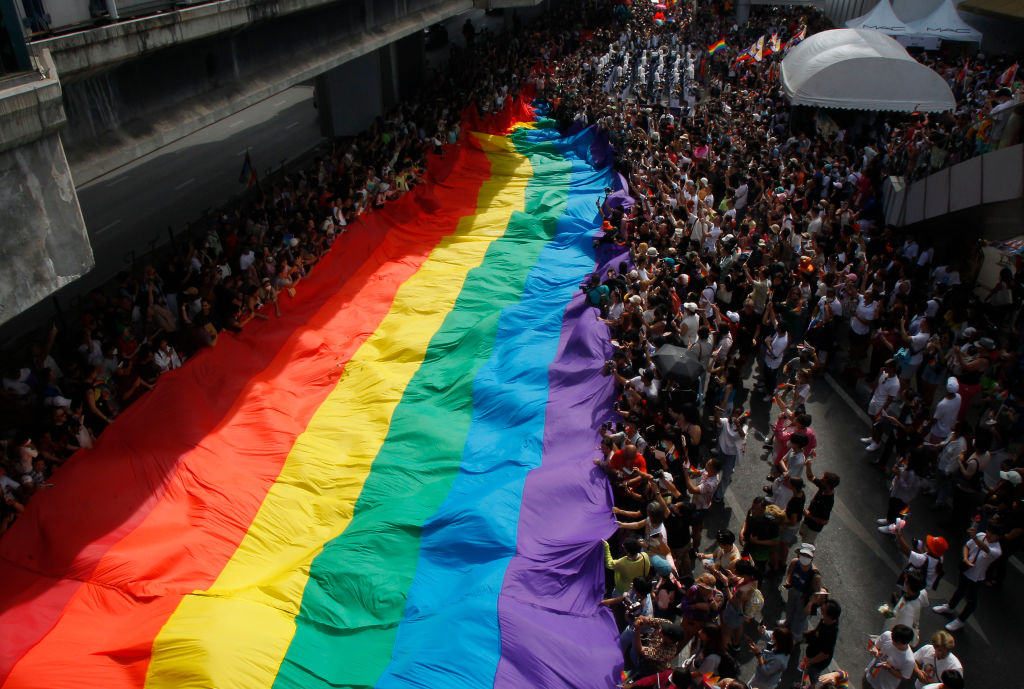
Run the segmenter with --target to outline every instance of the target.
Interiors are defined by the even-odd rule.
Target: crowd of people
[[[957,100],[957,108],[954,112],[935,115],[917,115],[901,127],[890,129],[883,140],[892,159],[889,173],[917,179],[949,166],[1000,148],[1020,143],[1024,116],[1017,106],[1021,102],[1019,92],[1015,93],[1018,66],[1024,55],[978,55],[957,57],[925,53],[919,59],[941,75],[951,87]]]
[[[917,117],[832,133],[797,126],[779,95],[776,62],[737,64],[704,56],[704,48],[722,38],[736,47],[766,35],[820,30],[820,17],[778,12],[757,17],[741,30],[703,9],[660,28],[635,6],[630,23],[608,35],[609,43],[574,58],[574,69],[560,69],[561,82],[549,84],[556,118],[596,123],[609,134],[634,205],[600,205],[604,243],[628,249],[628,259],[588,277],[582,288],[609,328],[614,354],[603,370],[618,384],[617,423],[604,425],[598,465],[612,480],[618,533],[604,544],[610,577],[607,599],[619,622],[627,686],[701,686],[712,676],[719,686],[775,688],[789,669],[802,687],[844,686],[852,674],[834,667],[842,607],[815,561],[817,537],[827,530],[841,483],[836,462],[821,456],[807,403],[816,380],[827,373],[865,391],[871,432],[862,439],[871,465],[889,476],[888,508],[875,525],[906,563],[865,654],[864,686],[895,689],[903,682],[949,689],[964,687],[964,669],[953,650],[984,589],[999,585],[1023,535],[1020,438],[1021,348],[1019,275],[1005,268],[996,287],[983,296],[971,289],[979,268],[972,251],[943,251],[930,240],[884,226],[879,196],[881,178],[898,168],[901,131],[923,129]],[[736,472],[764,472],[764,466],[740,461],[762,443],[768,471],[763,492],[751,501],[738,528],[705,533],[705,521],[720,513]],[[910,537],[908,507],[923,492],[946,517],[946,533]],[[669,65],[669,85],[682,73],[678,111],[647,67]],[[931,601],[946,569],[956,589],[946,604]],[[923,611],[945,626],[929,638],[919,637]],[[753,425],[767,414],[770,428],[760,439]]]
[[[735,51],[763,35],[789,36],[829,28],[822,15],[798,10],[759,12],[745,26],[734,26],[718,2],[667,6],[667,21],[654,22],[650,7],[596,0],[570,4],[519,32],[468,41],[443,72],[431,73],[421,99],[395,107],[359,137],[334,142],[329,154],[242,204],[207,217],[200,236],[159,266],[119,275],[113,288],[91,294],[69,336],[54,328],[4,371],[3,530],[74,452],[89,447],[121,411],[194,353],[253,320],[278,316],[324,253],[359,229],[360,217],[400,196],[421,180],[428,158],[459,142],[462,109],[495,112],[527,86],[558,125],[596,125],[610,142],[631,202],[600,202],[599,254],[624,258],[586,280],[586,295],[608,326],[614,355],[604,367],[620,388],[615,421],[602,427],[598,466],[611,480],[619,531],[604,544],[610,577],[606,601],[620,625],[626,686],[702,686],[712,675],[723,689],[770,689],[794,671],[801,686],[844,686],[851,676],[832,663],[840,637],[842,607],[815,561],[818,535],[828,530],[841,480],[831,457],[821,457],[808,402],[823,375],[867,391],[865,451],[892,478],[887,511],[876,526],[907,561],[866,657],[865,682],[875,689],[895,689],[904,680],[924,686],[962,689],[964,670],[952,650],[982,591],[998,585],[1022,537],[1021,466],[1021,288],[1018,274],[1006,268],[987,296],[973,293],[978,253],[973,244],[938,246],[931,239],[884,226],[879,196],[883,175],[907,163],[902,152],[943,125],[892,115],[856,129],[824,133],[795,116],[779,94],[778,54],[761,62],[734,63]],[[738,528],[707,529],[740,472],[768,470],[763,493],[751,501]],[[949,520],[948,533],[913,536],[906,509],[925,492]],[[920,615],[934,603],[931,614],[952,616],[944,630],[920,639]],[[956,593],[944,605],[928,599],[946,570],[957,579]],[[990,71],[965,93],[974,107],[988,107]],[[763,442],[764,465],[745,462]],[[706,54],[720,38],[734,49]]]

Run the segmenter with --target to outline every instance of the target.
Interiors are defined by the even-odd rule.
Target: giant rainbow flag
[[[80,452],[59,472],[56,487],[37,497],[0,544],[0,683],[4,689],[110,689],[390,687],[588,688],[615,686],[620,657],[612,615],[598,605],[604,589],[601,539],[613,531],[607,482],[593,466],[597,425],[607,418],[614,387],[599,371],[608,354],[607,334],[578,289],[595,265],[596,202],[615,180],[611,169],[594,167],[594,129],[563,136],[542,121],[499,133],[476,133],[435,166],[435,180],[358,224],[284,306],[282,319],[255,323],[163,378],[155,391],[128,409],[89,452]]]

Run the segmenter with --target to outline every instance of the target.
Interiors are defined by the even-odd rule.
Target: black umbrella
[[[680,381],[692,382],[697,380],[703,373],[703,369],[696,354],[693,350],[673,345],[664,345],[653,355],[653,362],[662,376],[670,377]]]

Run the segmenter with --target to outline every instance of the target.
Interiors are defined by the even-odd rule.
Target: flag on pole
[[[773,33],[765,49],[764,55],[766,56],[775,53],[781,52],[782,48],[782,45],[777,33]]]
[[[784,51],[787,52],[800,42],[806,38],[806,25],[801,25],[798,31],[787,42],[784,47]]]
[[[247,150],[240,175],[239,176],[239,183],[245,184],[248,189],[258,184],[258,175],[256,169],[253,165],[250,156]]]
[[[724,39],[720,39],[708,47],[708,55],[713,55],[719,50],[727,46]]]
[[[1018,63],[1015,63],[1006,70],[997,78],[996,83],[1000,86],[1009,86],[1014,82],[1018,68]]]
[[[740,52],[732,66],[734,69],[739,63],[750,61],[760,61],[761,58],[755,57],[755,56],[760,54],[758,47],[760,44],[763,48],[763,35],[757,42],[741,52]]]
[[[956,85],[962,85],[967,75],[969,64],[969,58],[964,64],[958,74],[956,78]]]
[[[765,43],[765,37],[762,35],[753,47],[752,59],[756,62],[762,61],[765,55],[764,51]]]

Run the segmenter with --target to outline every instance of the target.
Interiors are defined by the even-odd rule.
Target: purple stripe
[[[597,689],[617,685],[622,664],[616,627],[610,611],[598,605],[604,594],[605,571],[600,540],[614,533],[610,488],[605,475],[593,466],[600,423],[611,419],[615,380],[601,375],[602,364],[611,354],[607,327],[596,319],[596,309],[589,307],[579,293],[566,308],[558,353],[550,369],[542,465],[528,474],[522,499],[517,536],[517,552],[509,564],[498,603],[502,649],[494,683],[495,689],[520,689],[524,687]],[[601,273],[625,258],[619,249],[601,266]]]

